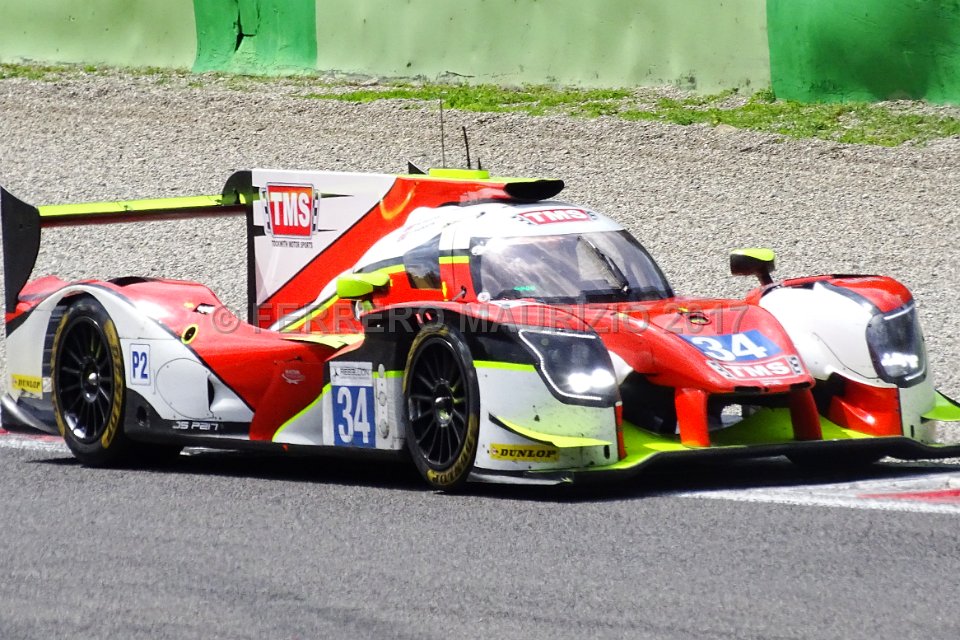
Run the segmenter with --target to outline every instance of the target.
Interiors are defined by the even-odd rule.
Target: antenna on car
[[[461,126],[462,130],[465,148],[466,153],[467,169],[472,169],[472,166],[470,154],[470,150],[468,137],[467,130],[466,126]]]
[[[441,166],[446,169],[445,152],[445,136],[444,127],[443,104],[443,99],[441,98],[439,102],[440,114],[441,152]]]

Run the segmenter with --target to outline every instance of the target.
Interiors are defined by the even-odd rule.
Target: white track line
[[[665,494],[673,497],[806,506],[830,507],[919,513],[960,514],[960,501],[945,503],[906,499],[868,498],[864,495],[907,493],[960,489],[960,469],[953,471],[934,470],[919,477],[870,480],[856,482],[784,487],[766,487],[734,489],[706,490]],[[20,434],[0,431],[0,449],[26,450],[65,455],[71,454],[62,440],[53,436]]]
[[[920,477],[870,480],[857,482],[783,487],[766,487],[737,489],[709,490],[671,494],[679,497],[790,505],[813,506],[923,513],[960,514],[960,500],[953,502],[934,502],[917,499],[863,497],[872,494],[899,494],[953,490],[960,488],[960,470],[954,471],[933,471]]]
[[[69,450],[64,442],[59,438],[54,436],[40,435],[30,435],[0,431],[0,448],[23,450],[29,450],[56,453],[70,454]]]

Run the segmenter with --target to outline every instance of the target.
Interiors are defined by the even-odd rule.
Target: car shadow
[[[797,466],[783,458],[764,458],[735,461],[679,461],[661,464],[626,481],[580,485],[532,486],[528,485],[468,483],[456,494],[491,499],[567,503],[661,498],[704,491],[811,486],[872,480],[918,477],[940,472],[960,472],[960,464],[931,461],[885,461],[874,465],[852,469],[812,469]],[[366,487],[402,491],[430,492],[412,464],[404,460],[385,459],[376,461],[334,457],[282,455],[218,450],[188,450],[188,452],[166,462],[124,467],[124,471],[140,473],[185,474]],[[64,466],[80,465],[73,457],[34,458],[28,463]]]

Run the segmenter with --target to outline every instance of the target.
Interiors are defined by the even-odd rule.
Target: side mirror
[[[390,283],[390,278],[388,274],[380,272],[372,273],[356,273],[340,276],[336,282],[336,293],[340,298],[345,299],[361,300],[371,295],[375,290],[387,287]]]
[[[756,276],[762,285],[768,285],[774,282],[770,274],[775,270],[775,254],[771,249],[755,248],[753,249],[741,249],[732,251],[730,255],[730,266],[731,274],[737,276]]]

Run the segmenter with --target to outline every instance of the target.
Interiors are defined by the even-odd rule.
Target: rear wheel
[[[479,394],[476,373],[470,353],[460,333],[453,328],[442,325],[429,325],[420,330],[411,347],[404,376],[404,396],[406,412],[406,446],[421,475],[434,487],[443,490],[454,490],[465,482],[473,466],[478,448],[479,422]]]
[[[62,317],[55,332],[52,347],[51,371],[54,412],[59,430],[69,448],[81,463],[91,466],[108,466],[125,460],[130,448],[122,427],[126,387],[120,342],[114,323],[100,303],[91,298],[83,298],[74,303]]]

